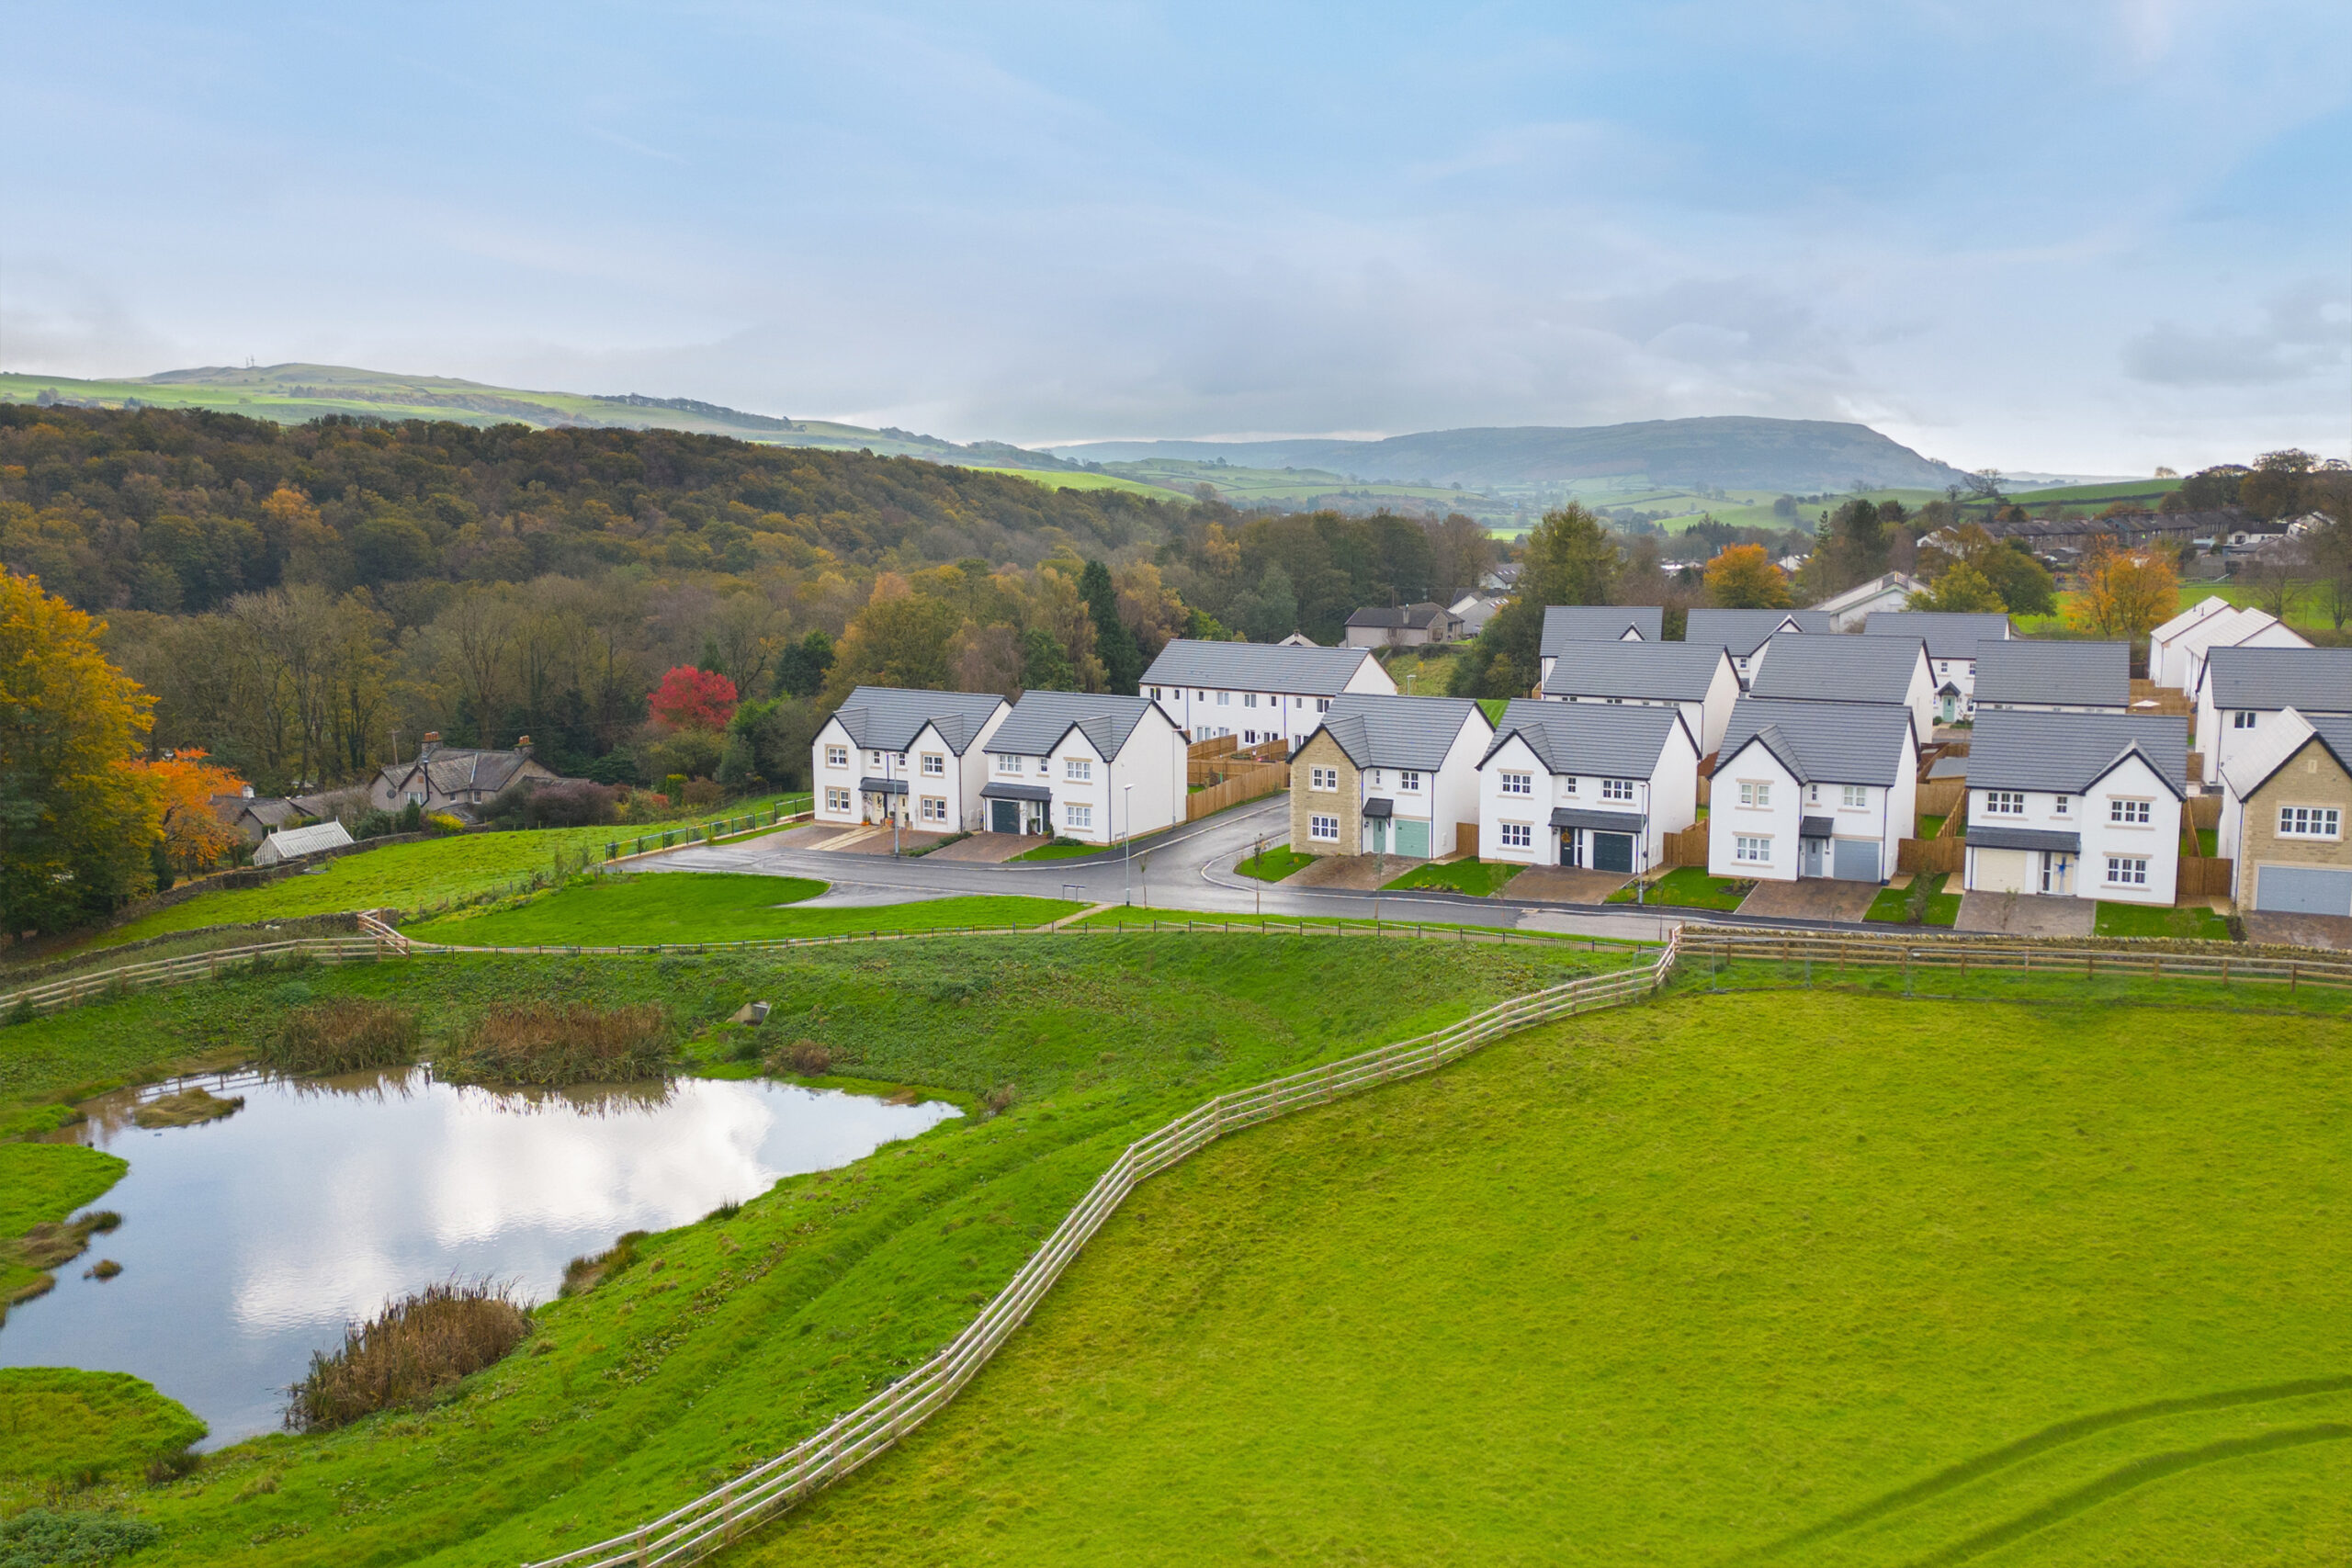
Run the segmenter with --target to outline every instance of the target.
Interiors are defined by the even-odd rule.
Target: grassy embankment
[[[2094,931],[2099,937],[2157,937],[2217,942],[2233,941],[2227,919],[2205,906],[2154,907],[2102,900],[2098,902]]]
[[[2209,1010],[2215,988],[2166,987],[2159,1007],[2063,1000],[2064,989],[1981,983],[2033,1003],[1806,993],[1682,998],[1507,1039],[1434,1078],[1395,1086],[1219,1143],[1138,1192],[963,1398],[875,1465],[751,1542],[749,1563],[1225,1562],[2275,1563],[2338,1561],[2352,1540],[2352,1060],[2338,1021]]]
[[[1690,866],[1672,869],[1648,885],[1638,899],[1642,903],[1729,911],[1736,909],[1756,885],[1752,882],[1712,876],[1703,867]],[[1614,904],[1636,903],[1636,889],[1629,886],[1608,895],[1604,902]]]
[[[1428,863],[1385,885],[1388,890],[1426,889],[1453,892],[1471,897],[1496,896],[1526,867],[1521,863],[1484,862],[1474,855],[1452,861]]]
[[[124,1505],[164,1529],[141,1563],[336,1564],[356,1561],[508,1563],[577,1544],[672,1505],[853,1405],[954,1335],[1128,1140],[1214,1092],[1430,1027],[1623,956],[1540,945],[1455,948],[1248,936],[977,939],[671,959],[437,958],[224,979],[96,1004],[0,1033],[0,1106],[33,1103],[199,1062],[242,1060],[290,1009],[331,993],[388,997],[422,1010],[427,1048],[516,996],[602,1007],[662,1000],[719,1056],[810,1038],[832,1049],[834,1079],[935,1086],[966,1100],[1010,1089],[1009,1112],[953,1122],[841,1171],[789,1179],[726,1214],[640,1242],[635,1264],[590,1292],[542,1307],[529,1350],[467,1382],[452,1404],[366,1420],[333,1434],[243,1443],[168,1485],[114,1477],[69,1499],[77,1510]],[[718,1031],[718,1021],[752,997],[778,1004],[761,1032]],[[32,1500],[35,1488],[0,1482],[0,1513]]]
[[[1267,848],[1258,854],[1246,857],[1237,863],[1235,869],[1239,874],[1270,883],[1280,882],[1312,863],[1317,857],[1293,850],[1286,845],[1277,845]]]

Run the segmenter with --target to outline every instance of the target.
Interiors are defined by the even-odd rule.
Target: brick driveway
[[[2080,937],[2093,935],[2097,906],[2093,899],[1969,891],[1963,895],[1953,930],[1962,932],[1986,932],[2037,937]]]
[[[1578,868],[1538,866],[1526,869],[1504,886],[1501,896],[1509,899],[1548,903],[1599,904],[1631,879],[1627,874]]]
[[[2292,945],[2352,952],[2352,917],[2248,911],[2243,917],[2248,941],[2253,943]]]
[[[1877,884],[1821,878],[1803,878],[1792,882],[1761,881],[1738,908],[1740,915],[1821,921],[1860,922],[1880,888]]]

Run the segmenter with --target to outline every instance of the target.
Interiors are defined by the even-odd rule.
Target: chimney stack
[[[518,738],[515,749],[520,754],[526,758],[532,756],[533,747],[531,739],[527,734]]]
[[[420,746],[419,761],[428,758],[437,750],[441,742],[441,734],[436,731],[427,731],[424,736]]]

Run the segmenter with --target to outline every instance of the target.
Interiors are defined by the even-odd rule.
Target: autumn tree
[[[1996,613],[2007,609],[1999,592],[1982,571],[1964,560],[1950,566],[1928,589],[1908,595],[1907,605],[1912,610],[1953,613]]]
[[[97,640],[105,626],[43,590],[35,578],[0,571],[0,919],[8,934],[59,931],[116,907],[148,886],[151,848],[160,835],[154,784],[131,764],[152,723],[150,697],[101,653]]]
[[[647,702],[656,722],[672,730],[716,730],[725,726],[736,708],[739,694],[733,682],[723,674],[682,665],[670,669]]]
[[[158,760],[135,762],[149,783],[157,809],[161,837],[154,847],[159,883],[209,871],[226,858],[242,837],[236,829],[221,819],[213,804],[216,796],[237,796],[246,788],[245,781],[231,771],[211,762],[202,749],[187,749]]]
[[[1786,608],[1792,602],[1786,576],[1770,559],[1761,544],[1730,546],[1712,559],[1704,568],[1704,587],[1708,604],[1720,608]]]
[[[852,621],[835,649],[835,660],[824,687],[824,706],[836,707],[856,685],[870,685],[935,690],[947,688],[950,675],[949,647],[963,620],[955,606],[940,599],[910,592],[902,581],[877,588],[876,595]]]
[[[2068,610],[2070,621],[2096,637],[2137,642],[2178,611],[2179,587],[2175,558],[2171,551],[2150,548],[2124,549],[2107,539],[2096,544],[2080,570],[2080,588]]]
[[[1523,539],[1517,597],[1536,606],[1610,604],[1622,562],[1620,546],[1595,513],[1580,503],[1573,503],[1546,513]]]

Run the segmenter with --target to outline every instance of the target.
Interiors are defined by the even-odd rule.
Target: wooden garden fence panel
[[[1919,782],[1916,794],[1916,811],[1921,815],[1949,817],[1957,809],[1966,792],[1965,779],[1945,778]]]
[[[2177,861],[2177,898],[2226,897],[2232,894],[2234,867],[2233,860],[2226,858],[2181,856]]]
[[[2352,960],[2174,949],[2155,942],[2094,948],[2025,943],[1999,937],[1943,936],[1905,939],[1754,931],[1733,928],[1684,928],[1680,949],[1687,959],[1740,960],[1810,964],[1815,965],[1900,967],[1915,971],[2001,971],[2075,978],[2195,979],[2222,982],[2352,989]]]
[[[1258,764],[1247,772],[1237,772],[1221,784],[1206,786],[1189,795],[1186,799],[1186,821],[1193,821],[1242,802],[1286,790],[1290,782],[1290,765],[1286,762],[1266,762]]]
[[[791,1449],[681,1507],[623,1534],[528,1566],[532,1568],[643,1568],[697,1561],[736,1539],[741,1532],[863,1465],[948,1401],[1018,1327],[1085,1244],[1139,1182],[1228,1133],[1372,1087],[1432,1070],[1493,1039],[1548,1020],[1646,997],[1672,971],[1677,950],[1671,938],[1654,962],[1610,975],[1568,983],[1497,1005],[1443,1030],[1217,1097],[1129,1145],[1004,1288],[961,1334],[923,1367]]]
[[[1702,821],[1684,829],[1661,835],[1661,861],[1667,867],[1703,866],[1708,863],[1710,845],[1710,826]]]
[[[1964,863],[1965,843],[1961,838],[1939,837],[1932,840],[1907,838],[1898,840],[1897,872],[1919,874],[1959,872]]]

